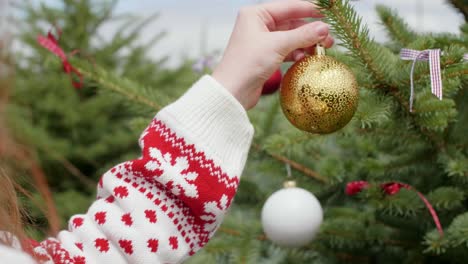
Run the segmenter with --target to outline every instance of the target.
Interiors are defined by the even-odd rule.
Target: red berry
[[[266,81],[263,87],[262,94],[263,95],[267,95],[275,93],[279,88],[280,88],[282,79],[282,74],[281,70],[278,69],[278,70],[274,72],[272,76]]]
[[[350,196],[356,195],[356,194],[361,192],[364,188],[365,189],[369,187],[369,184],[365,181],[354,181],[356,182],[351,182],[347,184],[345,193]]]

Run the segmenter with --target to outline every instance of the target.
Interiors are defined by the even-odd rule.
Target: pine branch
[[[465,195],[464,191],[459,188],[453,187],[441,187],[434,190],[429,193],[427,197],[435,209],[452,210],[459,208],[463,206],[462,204],[465,199]]]
[[[468,4],[466,0],[448,0],[449,4],[450,3],[462,13],[464,17],[466,22],[468,22]]]
[[[117,0],[113,0],[109,3],[106,3],[106,6],[102,9],[104,10],[100,10],[101,16],[95,21],[93,26],[92,26],[90,31],[87,35],[94,36],[103,23],[104,23],[112,18],[113,12],[118,2]]]
[[[328,230],[320,233],[323,235],[329,235],[339,237],[344,237],[351,240],[356,241],[360,241],[365,243],[369,243],[370,241],[361,236],[357,236],[353,234],[343,232],[343,230]],[[391,239],[381,241],[386,245],[398,246],[407,248],[411,248],[415,247],[414,243],[399,240]],[[220,232],[232,236],[238,237],[242,235],[239,231],[233,229],[221,227],[217,230]],[[265,234],[256,236],[256,239],[260,241],[269,241]],[[308,246],[308,248],[313,249],[313,246]]]
[[[361,64],[368,70],[376,83],[375,87],[391,94],[405,111],[409,113],[409,105],[396,84],[393,84],[393,80],[385,79],[386,74],[381,67],[384,67],[385,61],[375,60],[373,58],[378,58],[385,49],[379,47],[374,41],[369,38],[369,31],[367,27],[362,24],[362,20],[357,14],[347,0],[318,0],[317,3],[327,17],[326,21],[333,26],[338,37],[343,41],[344,45]],[[407,116],[420,132],[422,134],[431,141],[433,145],[441,151],[445,151],[445,142],[433,132],[422,126],[418,123],[416,115],[414,113]]]
[[[461,214],[454,218],[452,222],[448,228],[446,228],[447,231],[445,237],[440,237],[435,230],[431,231],[426,234],[424,243],[427,247],[425,252],[429,252],[434,253],[439,255],[445,253],[448,249],[452,249],[461,248],[465,253],[468,248],[468,213],[466,212]]]
[[[326,16],[325,21],[332,25],[339,39],[343,41],[343,45],[353,54],[356,59],[362,63],[370,72],[375,81],[380,84],[385,84],[385,73],[379,68],[379,64],[374,60],[371,54],[370,49],[373,42],[369,37],[369,30],[366,26],[362,24],[362,20],[351,6],[348,1],[336,0],[318,0],[316,2]]]
[[[468,68],[463,68],[461,69],[453,69],[455,70],[449,69],[445,69],[445,78],[448,79],[459,77],[466,76],[468,75]]]
[[[367,243],[371,242],[361,236],[356,236],[355,234],[347,233],[343,232],[343,230],[328,230],[326,231],[321,232],[322,235],[328,235],[340,237],[344,237],[351,240],[356,241],[360,241],[366,243]],[[386,240],[381,241],[386,245],[398,246],[402,247],[409,248],[415,247],[414,243],[410,242],[403,241],[399,240],[390,239]]]
[[[96,187],[97,183],[91,180],[85,175],[75,166],[69,161],[68,160],[57,153],[50,149],[45,145],[37,145],[38,148],[43,150],[44,151],[50,156],[60,162],[65,169],[73,176],[78,180],[90,190],[94,190]]]
[[[224,227],[221,227],[217,230],[220,232],[233,236],[241,236],[241,233],[239,231],[232,229]],[[259,235],[255,238],[258,240],[263,241],[267,240],[267,239],[266,235],[262,234],[263,235]]]
[[[400,44],[400,46],[406,46],[410,44],[410,43],[414,41],[415,36],[417,36],[416,32],[410,30],[406,22],[405,22],[393,11],[389,8],[379,4],[376,8],[381,20],[385,27],[390,38]]]
[[[35,186],[42,197],[46,206],[46,210],[44,212],[47,217],[49,225],[49,234],[54,236],[57,235],[60,229],[60,221],[55,202],[54,202],[52,193],[47,182],[46,176],[44,172],[38,163],[34,157],[33,159],[33,154],[26,146],[22,146],[18,144],[16,147],[16,151],[11,155],[20,162],[19,163],[24,165],[30,173],[34,181]]]
[[[271,105],[269,110],[268,111],[267,115],[266,120],[263,131],[264,131],[264,136],[266,139],[268,135],[270,135],[273,128],[274,123],[274,119],[278,112],[280,108],[280,102],[279,100],[275,100]]]
[[[383,129],[373,128],[363,128],[356,130],[361,134],[369,135],[378,134],[380,138],[382,136],[393,137],[397,136],[399,139],[404,138],[412,141],[420,139],[421,138],[417,135],[411,134],[406,133],[406,131],[402,132],[398,131],[397,132],[382,128]]]
[[[467,67],[463,67],[463,63],[460,67],[450,67],[452,66],[456,66],[460,65],[459,63],[453,60],[449,60],[441,64],[441,69],[444,69],[444,79],[447,79],[452,77],[463,76],[467,74],[468,74],[468,69]],[[419,74],[415,75],[413,79],[415,83],[417,82],[423,78],[427,78],[427,77],[430,73],[429,67],[423,71],[422,70]],[[404,82],[408,85],[411,83],[409,79]]]
[[[290,138],[285,142],[281,140],[279,141],[281,142],[276,142],[276,138],[281,138],[285,136],[279,134],[278,134],[268,137],[264,144],[265,148],[269,150],[273,149],[274,150],[279,150],[284,148],[293,146],[297,145],[301,145],[311,141],[311,140],[319,138],[318,137],[318,136],[314,134],[310,133],[301,133],[300,135]],[[314,155],[314,158],[318,159],[320,157],[316,154],[311,153],[311,155]],[[289,135],[285,135],[288,137],[289,137]]]
[[[137,90],[133,87],[137,87],[140,86],[126,79],[119,78],[113,74],[109,73],[100,67],[96,65],[86,67],[84,63],[75,63],[75,68],[80,72],[81,72],[86,79],[92,80],[101,85],[100,87],[121,95],[127,99],[132,101],[138,104],[146,106],[152,109],[157,111],[163,108],[154,101],[147,99],[152,97],[145,96],[142,89]],[[118,84],[126,84],[124,85],[120,85]],[[76,59],[73,61],[77,61]]]
[[[281,155],[267,152],[259,145],[257,144],[253,144],[254,149],[258,151],[264,151],[273,158],[284,163],[289,165],[293,168],[312,178],[325,184],[329,182],[329,180],[323,176],[299,163],[291,160]]]

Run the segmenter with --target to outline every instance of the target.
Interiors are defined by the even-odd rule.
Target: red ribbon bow
[[[394,195],[398,193],[402,188],[415,191],[424,203],[428,209],[435,223],[440,235],[443,236],[444,234],[437,214],[435,210],[430,203],[423,194],[416,190],[411,186],[407,184],[395,182],[388,182],[390,183],[385,183],[380,186],[384,192],[388,195]],[[356,182],[351,182],[347,184],[345,191],[347,195],[351,196],[355,195],[359,193],[370,186],[369,182],[363,181],[354,181]]]
[[[62,61],[63,69],[66,73],[70,75],[71,81],[74,87],[78,89],[82,88],[83,84],[83,77],[81,73],[75,68],[70,64],[65,53],[58,43],[57,39],[53,36],[51,32],[48,32],[47,37],[40,35],[38,36],[37,41],[40,45],[53,53],[59,57]],[[79,81],[75,81],[73,78],[73,74],[79,78]],[[58,30],[58,36],[60,37],[62,31]]]

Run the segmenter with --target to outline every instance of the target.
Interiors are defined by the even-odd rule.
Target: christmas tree
[[[61,228],[65,227],[70,215],[85,212],[95,197],[95,188],[100,177],[110,166],[140,155],[136,140],[155,110],[128,104],[127,91],[123,91],[125,96],[118,96],[101,88],[100,80],[86,78],[79,87],[73,87],[71,79],[78,85],[81,80],[75,75],[71,77],[63,72],[63,66],[55,67],[58,58],[53,56],[37,42],[38,35],[47,36],[48,30],[56,38],[61,48],[68,53],[70,57],[82,58],[97,68],[102,67],[116,75],[126,77],[115,82],[104,74],[99,77],[105,82],[131,87],[139,91],[139,98],[153,102],[153,106],[166,104],[179,96],[197,78],[188,63],[174,69],[164,67],[168,57],[162,53],[160,60],[149,59],[148,52],[164,38],[165,32],[156,32],[146,44],[139,40],[140,31],[157,20],[158,14],[143,18],[130,14],[115,12],[117,1],[69,1],[65,0],[50,5],[31,2],[18,3],[15,17],[21,17],[21,21],[17,21],[19,36],[15,57],[17,66],[15,87],[11,92],[10,121],[13,132],[21,143],[31,146],[33,158],[38,160],[50,186],[60,219]],[[29,221],[36,227],[32,232],[35,238],[43,237],[47,227],[43,212],[37,208],[44,198],[33,192],[37,202],[25,205],[31,213]],[[21,182],[29,189],[33,184],[28,178]],[[115,29],[115,34],[101,29],[109,25]],[[135,84],[129,80],[139,80]]]
[[[466,136],[468,117],[467,63],[463,61],[463,55],[468,52],[468,25],[462,26],[460,35],[446,34],[424,34],[415,32],[393,11],[383,6],[376,8],[391,41],[382,45],[370,39],[369,31],[348,1],[318,0],[319,5],[346,51],[332,50],[327,53],[351,67],[358,81],[360,93],[359,107],[351,122],[343,129],[331,135],[306,134],[293,127],[282,114],[277,96],[265,96],[249,116],[257,132],[234,204],[217,234],[205,248],[187,263],[463,263],[468,256],[468,140]],[[99,24],[108,20],[112,5],[106,5],[103,10],[88,1],[64,1],[64,9],[45,7],[28,9],[28,30],[22,30],[23,41],[35,51],[18,70],[17,85],[14,100],[26,122],[20,124],[31,128],[25,137],[36,147],[61,212],[85,210],[86,202],[92,200],[92,192],[62,164],[71,164],[93,181],[112,163],[137,156],[136,138],[139,130],[143,129],[154,113],[186,89],[195,78],[184,68],[172,71],[162,69],[145,58],[147,47],[132,48],[126,55],[116,55],[119,49],[132,47],[137,31],[127,36],[118,32],[110,43],[92,44]],[[299,186],[318,196],[324,210],[324,221],[315,239],[306,246],[292,249],[278,246],[267,239],[262,230],[260,215],[263,204],[270,195],[279,189],[287,178],[286,164],[292,168],[292,176]],[[78,91],[73,89],[57,58],[37,46],[35,39],[38,28],[33,26],[39,19],[60,20],[64,50],[78,48],[94,57],[94,62],[86,58],[72,57],[69,62],[85,77],[84,87]],[[400,59],[401,48],[417,50],[440,49],[443,96],[441,101],[431,93],[431,77],[428,62],[417,61],[414,70],[414,107],[410,108],[410,74],[413,63]],[[427,204],[433,206],[444,232],[438,230]],[[83,199],[78,206],[76,197]],[[152,91],[143,87],[156,87]],[[104,135],[112,137],[104,141]]]

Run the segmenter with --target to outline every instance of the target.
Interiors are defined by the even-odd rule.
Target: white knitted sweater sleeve
[[[140,158],[117,165],[104,174],[98,185],[98,197],[86,214],[73,216],[70,220],[68,230],[60,232],[58,236],[32,245],[31,251],[42,263],[79,263],[83,264],[100,263],[180,263],[200,249],[207,243],[219,226],[235,195],[253,136],[253,128],[244,109],[225,89],[210,76],[204,76],[177,101],[160,111],[142,134],[139,141],[142,151]]]

